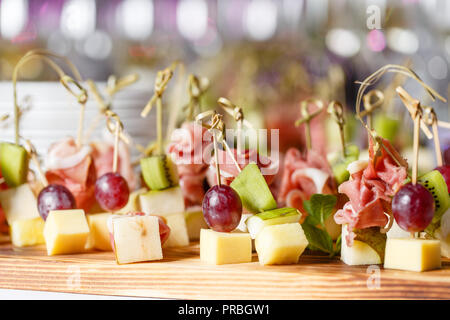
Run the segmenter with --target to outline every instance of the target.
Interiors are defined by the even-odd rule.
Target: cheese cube
[[[109,220],[113,236],[115,257],[118,264],[123,264],[146,261],[159,260],[163,258],[159,230],[159,222],[158,217],[152,216],[127,216],[113,215]]]
[[[308,245],[308,242],[301,226],[299,223],[290,223],[286,224],[274,225],[264,227],[258,234],[255,240],[255,244],[258,255],[259,261],[261,265],[280,264],[294,264],[298,262],[300,256],[304,251]]]
[[[386,246],[384,268],[390,269],[394,269],[420,272],[440,268],[441,266],[440,240],[417,239],[413,238],[393,239],[392,238],[387,240]]]
[[[163,216],[166,220],[167,224],[170,229],[170,233],[168,238],[163,246],[164,248],[171,247],[180,247],[189,245],[189,237],[185,218],[184,213],[180,212],[181,213],[175,213],[168,215]]]
[[[192,207],[194,208],[189,208],[185,213],[185,217],[188,235],[189,236],[189,240],[199,240],[200,238],[200,230],[209,228],[205,220],[203,215],[202,208],[200,207]]]
[[[10,227],[11,240],[14,246],[20,247],[37,245],[41,244],[45,244],[45,241],[43,233],[44,227],[44,221],[41,217],[37,217],[37,218],[14,220]]]
[[[163,216],[169,215],[173,213],[184,213],[185,211],[184,198],[180,186],[170,188],[158,191],[158,190],[148,192],[139,196],[141,210],[147,214],[152,214],[156,215]]]
[[[76,209],[74,210],[60,210],[50,211],[50,212],[45,222],[44,231],[44,236],[48,255],[52,255],[78,253],[85,251],[85,247],[89,232],[89,227],[83,210]]]
[[[250,234],[246,233],[233,233],[219,232],[209,229],[202,229],[200,233],[200,260],[206,263],[215,265],[239,263],[251,262],[252,258],[252,246]]]
[[[342,225],[342,231],[341,254],[341,261],[348,265],[366,265],[381,264],[382,260],[378,253],[370,246],[362,241],[356,240],[353,241],[353,244],[350,248],[347,244],[346,238],[348,234],[348,225]]]
[[[252,239],[256,239],[258,233],[264,228],[268,226],[282,224],[292,223],[299,222],[301,215],[299,211],[295,209],[291,208],[280,208],[256,214],[248,218],[247,223],[247,227]]]
[[[89,227],[90,233],[86,245],[86,249],[95,249],[105,251],[112,251],[110,236],[107,224],[108,218],[113,214],[109,213],[100,213],[96,214],[91,214],[87,215],[87,220]]]
[[[15,220],[24,220],[29,219],[36,218],[40,217],[37,207],[37,200],[29,184],[23,184],[18,187],[5,190],[0,192],[0,202],[5,214],[7,222],[11,226]]]

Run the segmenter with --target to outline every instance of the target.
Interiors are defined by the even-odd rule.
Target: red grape
[[[435,170],[438,170],[442,175],[447,185],[449,193],[450,193],[450,165],[443,165],[445,166],[436,167]]]
[[[236,191],[227,185],[215,185],[207,191],[203,200],[202,208],[205,220],[210,228],[216,231],[223,232],[229,232],[235,229],[238,225],[240,221],[242,213],[242,203],[240,198]]]
[[[129,197],[129,190],[128,185],[126,181],[120,174],[111,172],[103,175],[97,179],[95,187],[95,197],[98,203],[103,210],[110,211],[114,211],[118,210],[122,208],[127,204]]]
[[[392,202],[392,210],[396,221],[401,228],[410,232],[418,232],[424,230],[429,225],[433,218],[435,209],[435,205],[434,200],[430,192],[426,188],[419,184],[408,183],[401,188],[394,196]]]
[[[443,155],[444,164],[446,165],[450,165],[450,147],[448,147],[444,150]]]
[[[54,184],[50,184],[41,190],[38,196],[37,203],[40,216],[46,221],[48,215],[50,211],[55,210],[61,210],[76,209],[76,201],[73,195],[65,186],[61,185]]]

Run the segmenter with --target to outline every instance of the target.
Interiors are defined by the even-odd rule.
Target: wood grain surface
[[[275,266],[260,266],[255,254],[251,263],[215,266],[206,265],[199,260],[199,247],[196,243],[188,247],[165,250],[163,261],[121,265],[117,265],[111,252],[94,252],[80,254],[48,257],[43,247],[19,249],[8,245],[0,245],[0,288],[91,294],[187,299],[450,299],[450,260],[444,260],[442,269],[420,273],[372,268],[365,266],[347,266],[335,258],[304,254],[297,265]]]

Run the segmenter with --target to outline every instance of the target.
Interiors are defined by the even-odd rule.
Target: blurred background
[[[450,0],[359,0],[96,0],[0,0],[0,80],[10,81],[14,66],[23,54],[32,48],[43,48],[68,57],[79,69],[83,77],[103,82],[111,75],[123,76],[132,73],[139,73],[140,79],[135,87],[149,94],[140,100],[144,101],[151,95],[156,71],[177,60],[183,61],[187,72],[210,78],[211,86],[204,99],[205,107],[215,107],[218,96],[225,96],[245,109],[246,115],[257,127],[280,128],[280,148],[302,144],[301,132],[291,124],[298,113],[298,102],[305,97],[315,96],[328,101],[335,99],[341,101],[351,114],[355,108],[354,104],[358,87],[355,81],[361,81],[385,64],[402,64],[410,67],[427,83],[447,98],[449,90],[450,32]],[[403,135],[397,130],[404,124],[410,126],[410,115],[404,113],[398,98],[394,99],[392,81],[402,85],[405,80],[392,75],[385,75],[379,85],[386,97],[383,116],[389,116],[397,122],[395,131],[386,133],[394,140]],[[56,80],[56,74],[36,60],[20,72],[20,80]],[[416,83],[409,80],[404,87],[426,105],[432,101]],[[336,128],[323,127],[317,134],[328,135],[328,146],[336,145]],[[354,117],[348,116],[348,137],[364,145],[365,137],[351,130]],[[442,120],[448,120],[449,107],[446,103],[436,102],[433,106]],[[450,144],[450,136],[442,132],[441,144],[445,147]],[[13,96],[4,85],[0,96]],[[408,145],[410,141],[403,139],[395,142],[400,146]]]

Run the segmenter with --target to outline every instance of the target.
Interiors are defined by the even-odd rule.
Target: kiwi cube
[[[152,190],[161,190],[169,188],[178,185],[179,180],[178,175],[177,169],[175,165],[171,159],[165,155],[157,155],[141,159],[140,163],[143,177],[144,181],[148,187]]]
[[[435,213],[432,222],[434,223],[438,221],[450,206],[450,199],[446,182],[444,178],[438,170],[434,170],[422,176],[417,181],[426,188],[430,192],[434,199],[435,203]]]
[[[277,204],[266,182],[266,181],[259,168],[255,163],[251,163],[246,166],[232,182],[230,185],[240,196],[243,206],[249,211],[253,213],[257,213],[271,210],[276,208]]]
[[[0,169],[2,174],[5,181],[9,187],[17,187],[26,182],[27,181],[28,167],[29,158],[26,150],[22,146],[10,143],[2,142],[4,143],[0,143]]]

